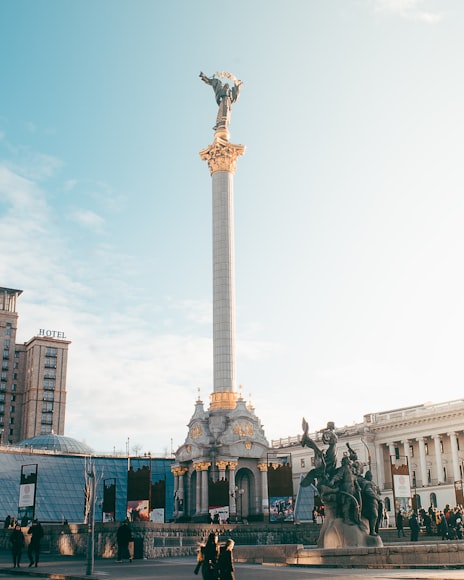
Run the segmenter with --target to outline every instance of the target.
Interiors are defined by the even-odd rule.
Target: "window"
[[[433,491],[430,495],[430,505],[436,508],[437,506],[437,498],[435,493]]]
[[[56,358],[51,358],[47,357],[49,358],[45,358],[45,368],[56,368]]]
[[[3,359],[8,359],[9,357],[9,351],[8,349],[4,349],[3,352]]]
[[[2,391],[6,391],[6,383],[0,383],[0,392]]]
[[[15,407],[16,406],[12,405],[10,407],[10,413],[14,413],[15,411]]]
[[[41,433],[44,434],[48,434],[52,432],[52,425],[48,425],[42,424],[41,429]]]
[[[2,369],[4,370],[8,370],[8,361],[3,360],[5,361],[2,362]]]
[[[396,447],[394,448],[395,454],[395,459],[400,459],[400,452],[398,447]]]
[[[446,467],[443,467],[443,474],[444,482],[448,481],[447,480],[447,476]]]
[[[12,390],[11,388],[12,392],[13,392],[17,390],[17,386],[16,383],[13,383],[12,386]]]
[[[414,487],[416,487],[417,483],[416,477],[416,473],[413,469],[412,474],[412,482]]]
[[[43,413],[42,415],[41,424],[44,425],[52,425],[53,420],[53,416],[51,414],[47,413]]]
[[[6,398],[6,394],[2,392],[1,394],[0,392],[0,402],[3,402],[4,403]]]
[[[459,439],[457,436],[456,438],[457,448],[459,452],[460,449]]]
[[[53,412],[53,402],[45,402],[43,403],[43,407],[42,409],[43,413],[49,412]]]
[[[444,445],[442,440],[440,440],[440,451],[443,455],[444,451]]]
[[[301,458],[300,461],[301,468],[305,468],[305,459],[303,458]]]
[[[6,382],[7,380],[7,373],[4,371],[2,371],[1,374],[1,380]]]
[[[54,392],[52,391],[48,392],[44,392],[43,399],[45,401],[53,401],[54,399]]]
[[[425,454],[427,455],[429,454],[429,450],[428,443],[424,443]]]
[[[431,470],[429,468],[427,471],[427,476],[428,484],[431,484],[432,482],[431,474]]]
[[[44,378],[55,378],[56,376],[56,370],[54,369],[47,369],[47,370],[44,375]]]
[[[5,339],[4,343],[4,347],[7,348],[9,348],[10,344],[10,339]]]
[[[53,347],[47,347],[46,350],[46,356],[51,357],[56,357],[57,355],[57,349]]]
[[[414,457],[414,446],[412,445],[409,446],[409,451],[410,457]]]
[[[45,379],[44,382],[44,390],[54,390],[55,388],[55,380],[53,379]]]

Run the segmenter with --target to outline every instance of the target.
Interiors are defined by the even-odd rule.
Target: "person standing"
[[[21,556],[25,545],[25,540],[19,524],[16,524],[15,528],[11,533],[10,538],[11,548],[13,560],[13,567],[20,567]]]
[[[216,568],[219,555],[218,537],[216,533],[211,532],[208,537],[206,544],[200,548],[199,558],[201,562],[201,568],[203,580],[215,580],[217,577],[217,572]]]
[[[414,511],[410,516],[409,520],[409,524],[411,532],[411,538],[410,538],[412,542],[418,541],[419,534],[420,528],[419,522],[418,522],[416,513]]]
[[[132,558],[129,552],[129,542],[133,541],[131,530],[126,519],[117,530],[117,537],[116,535],[118,549],[117,560],[119,562],[126,560],[132,561]]]
[[[44,534],[43,529],[41,525],[37,519],[34,519],[31,526],[28,531],[28,533],[31,537],[30,542],[28,547],[29,567],[33,566],[37,567],[39,561],[41,540]]]
[[[401,509],[400,509],[396,515],[396,521],[395,521],[398,534],[398,537],[402,536],[405,537],[405,535],[403,523],[403,515]]]
[[[220,548],[220,552],[218,560],[218,564],[219,576],[220,580],[235,580],[234,569],[233,550],[235,543],[230,537],[226,542],[225,545]]]

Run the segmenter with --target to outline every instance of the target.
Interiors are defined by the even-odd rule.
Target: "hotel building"
[[[16,335],[18,326],[17,299],[22,294],[22,290],[0,287],[0,343],[2,347],[2,365],[0,383],[0,444],[14,444],[22,440],[46,433],[64,434],[66,402],[66,378],[69,340],[65,340],[64,333],[43,329],[39,330],[38,335],[22,344],[17,344]]]

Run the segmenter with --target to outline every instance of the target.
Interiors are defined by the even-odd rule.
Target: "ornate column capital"
[[[205,462],[199,462],[194,464],[194,467],[197,472],[202,471],[206,471],[211,465],[211,463],[209,462],[203,461]]]
[[[228,462],[223,460],[220,460],[216,462],[216,464],[217,468],[221,471],[225,471],[228,464]]]
[[[181,476],[185,474],[188,470],[188,468],[186,467],[173,466],[171,469],[172,472],[174,476]]]
[[[245,145],[235,145],[226,140],[216,137],[213,143],[199,153],[202,160],[206,160],[208,163],[211,175],[219,171],[223,171],[231,173],[235,173],[237,159],[244,154],[245,149]]]
[[[257,464],[258,469],[262,472],[266,472],[268,471],[268,467],[267,463],[263,462]]]
[[[228,462],[229,470],[231,470],[232,471],[236,469],[238,465],[238,462],[234,461],[230,461]]]

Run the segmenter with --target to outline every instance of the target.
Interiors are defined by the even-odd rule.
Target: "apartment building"
[[[23,344],[17,344],[16,339],[18,324],[17,301],[23,290],[0,287],[0,343],[2,347],[2,365],[0,381],[0,444],[14,444],[22,440],[46,433],[64,434],[66,403],[66,381],[69,339],[64,338],[64,332],[38,328],[38,334]]]

